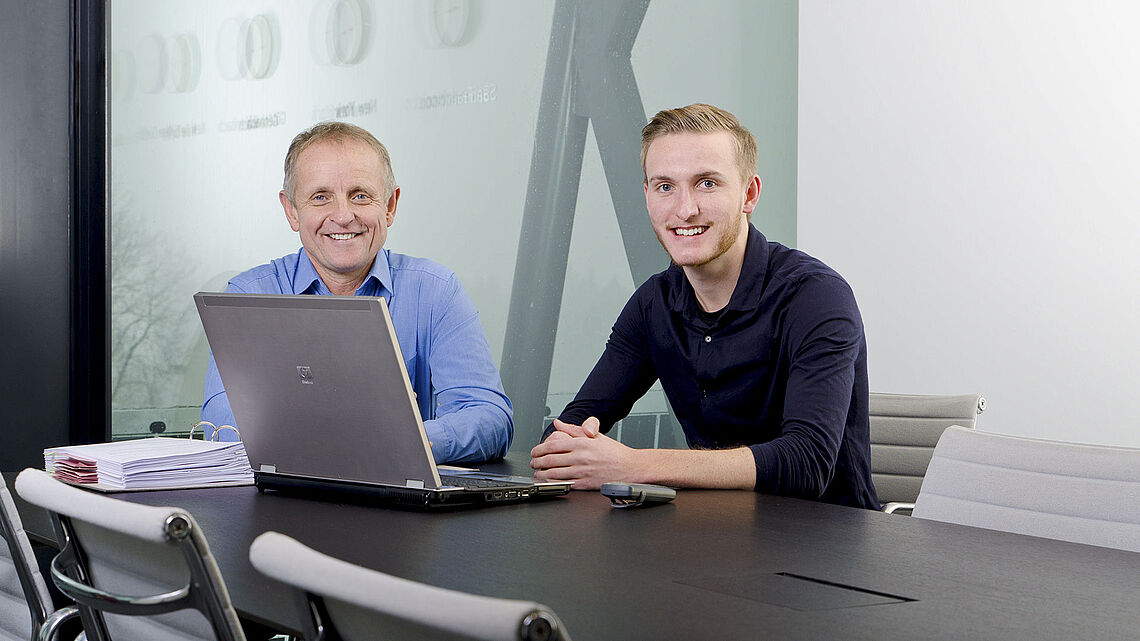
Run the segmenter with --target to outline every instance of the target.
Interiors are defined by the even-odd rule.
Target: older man
[[[513,437],[511,404],[504,393],[474,306],[452,271],[431,261],[395,253],[383,247],[395,218],[400,193],[386,148],[365,129],[338,121],[319,124],[295,136],[287,152],[280,200],[290,227],[300,235],[301,250],[245,272],[230,280],[226,291],[273,294],[383,296],[387,299],[401,348],[436,462],[479,462],[504,456]],[[212,355],[205,380],[202,419],[218,426],[235,424],[232,412]],[[231,430],[221,430],[220,438],[237,438]]]
[[[755,139],[732,114],[709,105],[699,104],[659,112],[642,131],[644,188],[651,225],[674,265],[651,278],[634,293],[615,323],[602,356],[577,395],[548,429],[545,441],[532,449],[532,466],[541,478],[573,480],[576,488],[590,489],[608,481],[662,483],[674,486],[748,489],[873,509],[879,507],[869,469],[868,384],[863,326],[851,288],[837,273],[810,256],[766,239],[749,221],[761,192]],[[690,444],[691,450],[632,449],[604,435],[659,378]]]

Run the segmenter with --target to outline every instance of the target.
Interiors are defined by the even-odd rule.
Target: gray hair
[[[377,153],[383,168],[384,187],[387,191],[383,201],[388,200],[397,187],[391,165],[389,153],[384,145],[365,129],[352,124],[336,121],[329,121],[319,123],[300,133],[292,140],[285,157],[283,189],[290,202],[294,202],[295,176],[295,166],[298,158],[304,150],[316,143],[330,141],[342,143],[348,140],[354,140],[367,144]]]

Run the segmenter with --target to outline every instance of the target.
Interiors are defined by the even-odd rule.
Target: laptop
[[[572,484],[452,468],[442,475],[433,457],[385,299],[381,297],[302,296],[199,292],[194,298],[259,489],[294,490],[364,495],[390,505],[417,508],[501,504],[567,494]]]

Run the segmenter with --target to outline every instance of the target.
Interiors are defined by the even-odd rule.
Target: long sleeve
[[[602,355],[571,403],[566,406],[559,418],[566,423],[579,424],[591,415],[598,419],[603,433],[608,432],[617,421],[627,416],[633,405],[658,378],[650,359],[639,295],[635,294],[627,303],[614,325]],[[544,440],[553,430],[553,425],[549,425],[542,436]]]
[[[786,318],[785,350],[790,356],[780,435],[771,441],[751,446],[757,465],[757,490],[777,494],[816,498],[821,497],[832,480],[848,419],[856,377],[857,361],[865,351],[862,324],[854,298],[847,284],[837,277],[815,275],[802,281],[788,306]]]
[[[644,282],[619,316],[601,359],[560,418],[576,425],[594,415],[605,431],[628,414],[636,400],[658,379],[691,449],[750,448],[756,468],[756,491],[877,509],[869,462],[867,354],[863,326],[853,292],[840,275],[816,259],[767,240],[752,227],[742,270],[728,305],[713,313],[703,311],[681,267],[675,265]]]
[[[204,380],[203,402],[200,419],[209,422],[218,427],[225,425],[236,426],[236,421],[220,376],[212,350],[210,350],[209,360]],[[220,432],[217,440],[224,441],[239,441],[239,435],[232,430],[227,429]],[[236,292],[245,293],[231,282],[227,284],[226,293]],[[205,438],[209,440],[212,436],[214,430],[204,425]]]
[[[386,297],[417,402],[437,462],[478,462],[504,457],[513,437],[512,407],[506,398],[474,305],[451,271],[429,260],[383,251],[376,257],[370,274],[355,295]],[[329,293],[303,250],[231,278],[226,291],[270,294],[325,295]],[[236,423],[212,353],[205,378],[202,418],[217,425]],[[223,440],[237,437],[228,429],[219,435]]]
[[[213,355],[211,352],[204,382],[204,400],[201,412],[201,420],[210,422],[216,426],[229,425],[235,425],[235,419],[225,390],[222,384]],[[231,430],[223,430],[219,435],[219,440],[228,441],[237,441],[239,436]],[[206,426],[205,435],[207,439],[211,438],[213,430]]]
[[[513,438],[512,406],[505,394],[474,305],[453,275],[437,304],[433,306],[429,347],[427,356],[430,373],[430,389],[416,389],[417,395],[435,393],[435,419],[425,421],[425,427],[437,462],[479,462],[500,458],[506,454]]]

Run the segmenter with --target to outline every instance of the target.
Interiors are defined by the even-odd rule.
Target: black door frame
[[[72,0],[70,12],[71,31],[70,112],[69,120],[70,154],[69,182],[70,186],[69,230],[70,318],[69,427],[71,444],[102,442],[110,440],[109,355],[109,225],[107,201],[108,148],[107,144],[108,114],[107,110],[108,0]]]

